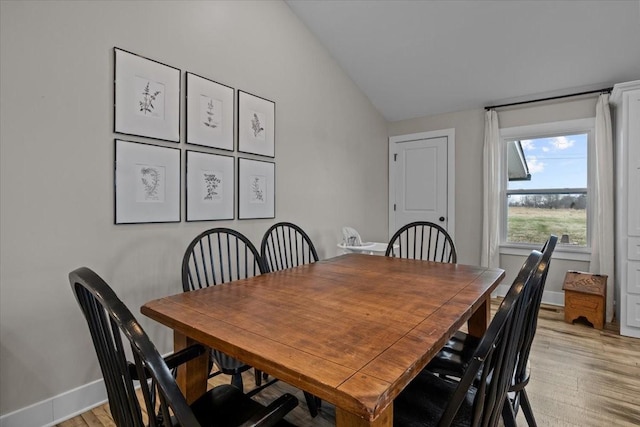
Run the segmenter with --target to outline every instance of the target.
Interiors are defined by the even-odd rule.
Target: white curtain
[[[607,285],[606,318],[610,322],[614,313],[613,309],[614,279],[614,201],[613,197],[614,187],[613,145],[611,119],[609,103],[609,94],[601,94],[596,105],[595,144],[593,164],[595,168],[592,196],[593,200],[592,204],[591,237],[591,248],[590,273],[608,275]]]
[[[502,172],[501,149],[498,116],[496,111],[488,110],[485,115],[484,145],[483,158],[483,225],[481,265],[494,268],[499,266],[500,220],[500,212],[502,203],[500,199],[502,180]]]

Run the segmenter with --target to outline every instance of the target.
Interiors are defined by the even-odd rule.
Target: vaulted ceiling
[[[492,104],[602,88],[620,82],[640,79],[640,0],[562,1],[385,1],[381,0],[333,1],[287,0],[287,4],[327,49],[387,120],[392,121],[481,107]]]

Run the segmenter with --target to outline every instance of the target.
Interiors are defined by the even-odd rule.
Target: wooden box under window
[[[606,289],[607,275],[602,275],[573,271],[567,271],[562,289],[565,291],[565,322],[572,323],[582,316],[597,329],[603,329],[605,321],[606,303]]]

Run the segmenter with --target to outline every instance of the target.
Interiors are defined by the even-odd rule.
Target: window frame
[[[504,128],[500,129],[502,179],[500,185],[500,195],[502,203],[500,209],[500,253],[510,255],[528,255],[531,249],[540,249],[538,244],[530,243],[521,243],[507,242],[508,190],[507,141],[518,140],[525,140],[558,136],[581,134],[587,134],[587,186],[586,190],[587,198],[587,246],[579,247],[558,244],[554,252],[554,258],[583,261],[589,261],[591,252],[591,220],[593,212],[593,199],[592,195],[594,182],[593,173],[593,162],[595,127],[595,118],[586,118],[584,119],[570,120]],[[549,189],[548,194],[556,194],[565,192],[574,193],[577,188],[559,188],[557,189]],[[532,192],[540,191],[544,189],[537,189]]]

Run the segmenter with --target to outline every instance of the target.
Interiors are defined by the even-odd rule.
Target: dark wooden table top
[[[365,424],[389,424],[393,399],[439,350],[450,336],[474,315],[486,316],[490,293],[504,277],[504,270],[480,267],[354,254],[349,254],[316,263],[151,301],[141,308],[142,313],[173,329],[175,333],[223,351],[259,369],[336,405],[338,424],[351,424],[343,420],[352,416]],[[384,411],[386,415],[381,422],[373,423]]]

